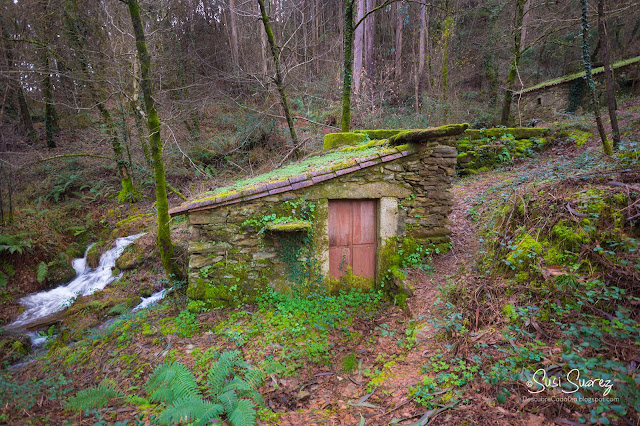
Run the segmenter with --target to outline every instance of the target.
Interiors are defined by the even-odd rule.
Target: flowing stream
[[[115,265],[116,260],[123,252],[126,247],[145,233],[143,233],[116,239],[114,247],[103,254],[100,259],[98,267],[94,269],[87,266],[86,259],[87,250],[84,257],[73,260],[72,265],[78,275],[73,280],[66,284],[47,291],[32,294],[21,299],[20,303],[27,309],[12,323],[7,328],[22,329],[36,320],[55,313],[71,305],[78,295],[89,295],[98,290],[100,290],[117,279],[122,275],[113,276],[112,269]],[[159,294],[157,293],[143,301],[150,299]]]

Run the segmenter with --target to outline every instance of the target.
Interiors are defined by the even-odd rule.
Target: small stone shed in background
[[[426,245],[436,246],[449,243],[448,217],[453,203],[450,189],[457,161],[456,141],[469,125],[461,124],[421,130],[390,130],[326,135],[324,152],[264,175],[204,194],[170,211],[171,216],[187,214],[191,232],[189,251],[189,296],[217,306],[251,301],[267,287],[284,292],[296,289],[310,292],[319,287],[334,290],[352,287],[367,289],[377,286],[394,293],[411,293],[402,280],[400,250],[407,255]]]
[[[514,101],[516,120],[521,119],[523,123],[535,119],[543,119],[548,120],[553,119],[560,113],[575,113],[589,106],[589,101],[584,71],[583,71],[543,82],[514,93]],[[640,56],[613,63],[612,67],[615,73],[614,77],[619,87],[633,90],[640,79]],[[592,71],[601,98],[605,90],[604,85],[604,67],[596,67]],[[600,101],[606,103],[606,97]]]

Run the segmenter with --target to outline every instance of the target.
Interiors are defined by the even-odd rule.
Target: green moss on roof
[[[357,159],[363,159],[374,155],[381,156],[397,153],[401,151],[410,151],[414,150],[412,143],[426,142],[432,138],[463,133],[469,124],[458,124],[429,129],[420,129],[409,131],[404,131],[394,137],[402,135],[399,146],[391,146],[389,139],[368,141],[365,134],[357,134],[366,141],[354,146],[340,147],[327,152],[320,152],[304,160],[292,163],[286,166],[261,175],[241,180],[227,186],[203,193],[189,203],[190,204],[213,200],[217,198],[228,198],[241,191],[261,186],[270,183],[278,183],[288,179],[315,172],[322,171],[330,172],[347,168],[355,164]]]
[[[296,162],[264,174],[238,181],[228,186],[218,188],[212,191],[201,194],[194,202],[209,200],[218,197],[227,197],[239,191],[262,185],[268,183],[284,181],[288,178],[320,170],[330,169],[334,167],[342,168],[357,158],[363,158],[377,153],[381,150],[379,146],[371,146],[353,150],[346,150],[345,148],[320,155],[313,156],[300,162]],[[393,152],[398,152],[394,148]]]
[[[367,135],[359,133],[343,132],[345,133],[332,133],[325,135],[324,139],[323,148],[325,150],[333,149],[339,146],[348,145],[355,145],[363,142],[367,140]]]
[[[367,129],[363,130],[355,130],[354,133],[358,133],[367,134],[371,140],[377,140],[388,139],[393,136],[399,133],[406,131],[408,129]]]
[[[385,145],[388,141],[387,139],[382,139],[384,140],[372,140],[368,142],[353,146],[348,146],[341,149],[340,151],[345,152],[349,152],[360,151],[374,147],[377,147]]]
[[[576,79],[585,77],[585,72],[581,71],[576,73],[570,74],[553,79],[548,80],[537,84],[528,88],[524,89],[519,92],[516,92],[516,94],[521,94],[547,87],[571,81]],[[631,58],[613,63],[612,68],[614,69],[626,66],[640,61],[640,56]],[[592,69],[592,74],[598,74],[604,71],[604,67],[598,67]]]
[[[410,143],[419,143],[422,141],[438,137],[455,136],[462,134],[470,125],[466,123],[461,124],[452,124],[426,129],[420,129],[404,131],[397,134],[389,138],[389,144],[393,146],[402,145]]]

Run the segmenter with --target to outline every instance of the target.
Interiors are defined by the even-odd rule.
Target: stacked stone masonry
[[[237,293],[244,298],[235,302],[249,301],[267,286],[279,291],[287,291],[299,284],[290,280],[289,265],[279,254],[282,239],[289,237],[282,232],[272,232],[259,229],[260,219],[282,210],[284,205],[302,201],[313,204],[312,252],[305,256],[313,256],[321,277],[328,277],[328,202],[332,199],[378,199],[379,217],[379,236],[378,251],[382,248],[386,240],[393,237],[409,237],[421,244],[441,244],[449,241],[447,218],[452,209],[451,183],[455,173],[457,154],[455,136],[437,137],[425,143],[410,145],[409,152],[390,161],[371,165],[297,190],[291,190],[251,200],[188,212],[191,234],[189,250],[189,294],[191,298],[230,304]]]

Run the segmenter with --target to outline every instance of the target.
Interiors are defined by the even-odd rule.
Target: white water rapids
[[[72,266],[76,270],[77,276],[73,280],[66,284],[47,291],[32,294],[21,299],[20,303],[27,309],[12,323],[7,328],[20,329],[37,319],[42,318],[57,312],[66,306],[70,306],[78,295],[89,295],[98,290],[100,290],[117,279],[122,275],[113,276],[112,269],[115,265],[115,261],[123,252],[126,247],[145,233],[143,233],[116,239],[114,247],[103,254],[100,259],[98,267],[92,269],[86,265],[86,251],[84,258],[73,259]],[[160,299],[159,292],[145,299],[141,302],[147,304],[143,307]],[[155,296],[155,300],[147,301]]]

